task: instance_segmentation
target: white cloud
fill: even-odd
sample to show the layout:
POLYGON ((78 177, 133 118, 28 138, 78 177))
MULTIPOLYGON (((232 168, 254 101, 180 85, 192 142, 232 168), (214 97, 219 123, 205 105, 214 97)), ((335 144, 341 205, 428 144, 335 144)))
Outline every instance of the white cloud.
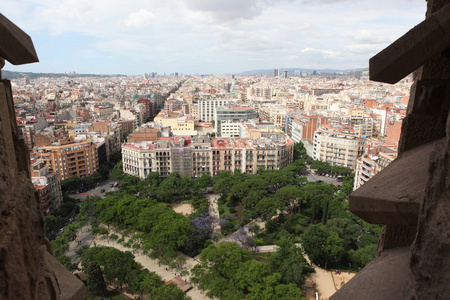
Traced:
MULTIPOLYGON (((83 47, 83 53, 98 53, 97 65, 87 66, 93 68, 108 64, 110 60, 103 62, 102 57, 113 56, 127 63, 119 64, 130 69, 115 72, 134 74, 143 72, 144 68, 151 68, 155 71, 174 70, 186 73, 199 71, 215 73, 238 72, 250 69, 272 68, 273 66, 294 67, 300 66, 345 68, 357 65, 365 67, 372 55, 395 40, 423 19, 426 4, 405 0, 354 1, 346 0, 337 1, 325 0, 308 1, 300 0, 135 0, 125 3, 121 0, 18 0, 3 8, 2 13, 27 32, 41 51, 53 51, 48 56, 65 58, 64 47, 46 47, 50 39, 56 45, 59 37, 68 43, 67 47, 74 49, 83 47)), ((47 62, 42 59, 39 65, 45 67, 47 62)), ((85 63, 80 57, 79 64, 85 63)), ((74 62, 78 57, 70 57, 74 62)), ((53 60, 52 66, 57 65, 53 60)))
POLYGON ((131 13, 126 16, 124 21, 124 25, 128 27, 132 27, 139 28, 139 29, 144 28, 151 24, 151 22, 154 18, 154 14, 149 11, 145 9, 140 9, 139 11, 131 13))
POLYGON ((381 45, 377 44, 352 44, 354 45, 349 45, 347 48, 347 50, 353 53, 366 53, 372 56, 384 48, 381 45))

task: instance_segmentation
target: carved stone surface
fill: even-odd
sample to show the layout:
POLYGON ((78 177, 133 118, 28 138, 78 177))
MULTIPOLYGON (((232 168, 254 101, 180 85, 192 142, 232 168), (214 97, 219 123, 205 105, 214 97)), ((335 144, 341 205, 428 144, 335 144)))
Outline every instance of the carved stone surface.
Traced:
POLYGON ((416 226, 389 225, 385 225, 382 229, 381 237, 378 242, 377 252, 377 256, 380 256, 383 251, 394 248, 401 247, 410 246, 413 242, 415 238, 416 234, 416 226))
POLYGON ((445 50, 450 47, 450 6, 446 5, 434 13, 429 15, 427 19, 419 24, 382 51, 370 59, 369 63, 370 67, 369 71, 371 80, 394 84, 433 58, 440 55, 445 50))
POLYGON ((413 299, 448 299, 450 292, 449 276, 450 264, 450 156, 450 138, 444 142, 437 144, 430 163, 430 177, 427 184, 426 195, 419 216, 419 223, 417 229, 417 236, 411 248, 411 270, 413 274, 412 281, 411 295, 413 299))
POLYGON ((29 161, 28 153, 25 143, 19 138, 16 124, 9 80, 1 80, 0 85, 0 236, 0 299, 87 299, 86 290, 82 282, 57 262, 51 255, 51 246, 45 236, 43 218, 38 201, 38 196, 30 180, 29 161))
POLYGON ((367 300, 392 300, 407 299, 409 295, 408 276, 404 276, 409 272, 408 264, 409 256, 409 247, 403 247, 384 251, 381 256, 369 264, 351 280, 347 283, 333 295, 329 298, 332 300, 346 300, 350 299, 367 300))
POLYGON ((24 32, 7 18, 0 13, 0 57, 4 58, 14 65, 17 65, 31 63, 39 61, 33 44, 31 39, 29 35, 24 32))
POLYGON ((397 159, 366 183, 350 195, 349 200, 349 205, 350 211, 369 223, 397 225, 413 225, 417 224, 417 218, 424 195, 425 185, 428 174, 428 158, 434 147, 434 143, 429 143, 405 152, 397 159))
MULTIPOLYGON (((417 226, 388 225, 384 227, 378 245, 378 257, 334 295, 332 300, 349 299, 448 299, 450 294, 450 145, 450 50, 445 50, 443 54, 436 55, 414 72, 414 83, 411 89, 410 101, 408 105, 407 116, 403 123, 402 131, 399 143, 399 158, 403 154, 415 150, 432 141, 436 141, 429 156, 418 158, 418 162, 411 162, 421 166, 421 171, 414 173, 406 174, 419 180, 424 189, 412 192, 422 194, 417 217, 417 226), (394 263, 398 270, 391 268, 390 263, 394 263), (410 247, 399 248, 410 243, 410 247), (371 298, 373 292, 377 296, 371 298)), ((444 7, 450 5, 450 0, 428 0, 427 18, 444 7)), ((388 180, 400 180, 394 176, 388 180)), ((387 194, 396 188, 390 187, 387 194)), ((363 197, 372 197, 369 192, 363 197)), ((405 169, 409 166, 398 166, 405 169)))

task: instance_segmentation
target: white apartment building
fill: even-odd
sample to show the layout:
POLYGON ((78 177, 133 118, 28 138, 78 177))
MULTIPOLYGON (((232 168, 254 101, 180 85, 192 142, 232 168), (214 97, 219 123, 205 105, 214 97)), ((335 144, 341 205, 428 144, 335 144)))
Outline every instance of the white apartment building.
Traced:
POLYGON ((324 125, 315 132, 313 142, 313 158, 317 160, 328 162, 332 165, 339 165, 347 167, 355 171, 357 158, 363 154, 365 147, 365 138, 361 138, 356 135, 352 127, 333 127, 328 125, 324 125))
POLYGON ((221 121, 221 123, 219 127, 218 125, 217 136, 224 137, 242 137, 243 129, 243 125, 242 121, 238 120, 229 120, 225 121, 221 121))
POLYGON ((364 155, 358 158, 355 172, 354 191, 364 184, 370 179, 392 162, 397 156, 397 149, 391 146, 375 145, 368 142, 367 149, 364 155))
POLYGON ((217 107, 231 104, 232 100, 230 99, 223 99, 217 98, 219 99, 199 99, 197 103, 197 114, 196 118, 201 121, 206 122, 210 122, 214 120, 214 118, 215 112, 217 107))
POLYGON ((211 140, 205 136, 194 137, 192 141, 187 137, 179 137, 161 138, 155 143, 150 142, 136 143, 127 143, 122 146, 123 168, 124 173, 144 179, 152 172, 158 172, 161 177, 166 177, 174 171, 192 177, 199 177, 205 174, 216 175, 221 171, 233 172, 237 169, 244 173, 255 174, 259 168, 274 170, 281 169, 293 162, 293 142, 285 133, 283 139, 272 139, 265 136, 255 140, 240 138, 220 138, 211 140))

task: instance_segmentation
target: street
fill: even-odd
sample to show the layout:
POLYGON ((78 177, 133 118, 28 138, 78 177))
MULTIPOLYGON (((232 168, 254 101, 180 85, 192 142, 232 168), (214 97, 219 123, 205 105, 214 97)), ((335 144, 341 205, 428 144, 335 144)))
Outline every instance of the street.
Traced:
POLYGON ((95 196, 93 195, 99 196, 103 198, 105 193, 108 192, 112 191, 116 191, 120 188, 115 187, 111 188, 110 185, 115 183, 117 181, 110 179, 100 183, 99 185, 92 189, 88 190, 85 192, 77 194, 70 194, 69 196, 75 199, 84 201, 87 195, 88 196, 95 196), (103 188, 105 191, 104 193, 100 193, 103 188))
POLYGON ((306 179, 311 182, 316 182, 319 180, 323 181, 325 183, 330 183, 336 186, 337 185, 341 185, 342 183, 343 182, 339 182, 334 178, 328 177, 320 175, 315 175, 311 173, 308 169, 309 173, 306 175, 302 175, 308 178, 306 179))

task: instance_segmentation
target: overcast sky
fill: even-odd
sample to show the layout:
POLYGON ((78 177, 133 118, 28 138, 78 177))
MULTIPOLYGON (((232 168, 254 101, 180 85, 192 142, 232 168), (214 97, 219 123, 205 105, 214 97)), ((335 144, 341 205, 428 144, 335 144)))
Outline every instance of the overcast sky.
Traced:
POLYGON ((40 59, 39 63, 21 66, 6 65, 4 69, 14 71, 51 72, 65 72, 137 75, 150 72, 167 73, 178 72, 188 74, 214 74, 237 73, 250 70, 279 68, 348 69, 367 67, 370 58, 424 19, 426 8, 426 0, 120 0, 7 0, 0 12, 31 36, 40 59))

